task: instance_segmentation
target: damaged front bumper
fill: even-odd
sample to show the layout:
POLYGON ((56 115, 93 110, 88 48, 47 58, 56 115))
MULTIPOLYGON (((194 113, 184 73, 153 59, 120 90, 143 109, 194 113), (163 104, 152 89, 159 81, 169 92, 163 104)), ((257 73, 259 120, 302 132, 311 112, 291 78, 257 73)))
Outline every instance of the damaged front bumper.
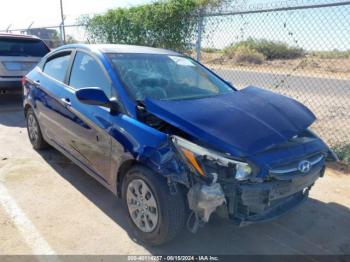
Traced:
POLYGON ((244 183, 236 186, 235 189, 229 188, 225 184, 223 187, 227 201, 227 215, 236 225, 243 226, 255 223, 267 221, 278 217, 293 209, 307 199, 309 191, 314 184, 316 180, 324 175, 325 169, 324 163, 314 168, 309 173, 305 174, 299 173, 287 180, 279 180, 275 178, 270 181, 268 181, 261 183, 244 183))
POLYGON ((210 215, 215 211, 222 217, 228 218, 237 225, 243 226, 266 221, 276 218, 290 211, 307 199, 309 191, 317 179, 323 176, 325 169, 324 162, 321 162, 306 174, 302 173, 297 173, 292 176, 288 176, 288 179, 275 177, 271 178, 271 180, 260 183, 246 182, 231 182, 231 183, 219 181, 210 186, 204 185, 197 185, 189 191, 188 198, 191 210, 198 216, 201 222, 208 222, 210 215))

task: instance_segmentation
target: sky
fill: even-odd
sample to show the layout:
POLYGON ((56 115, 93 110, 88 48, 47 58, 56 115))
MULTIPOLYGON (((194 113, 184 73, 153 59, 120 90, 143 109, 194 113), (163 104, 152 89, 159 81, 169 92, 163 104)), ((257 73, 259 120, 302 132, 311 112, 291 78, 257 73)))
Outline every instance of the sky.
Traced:
MULTIPOLYGON (((211 47, 222 48, 238 41, 242 41, 250 37, 281 41, 310 50, 330 50, 334 49, 345 50, 350 49, 350 5, 343 7, 338 7, 285 12, 279 12, 239 16, 214 17, 206 19, 205 31, 202 43, 204 47, 211 47)), ((10 29, 25 29, 33 22, 32 27, 56 26, 60 25, 60 0, 2 0, 2 6, 0 10, 0 31, 11 25, 10 29)), ((112 8, 127 7, 154 2, 157 0, 63 0, 64 11, 66 18, 66 24, 75 24, 78 17, 84 14, 91 14, 102 13, 112 8)), ((341 2, 346 0, 232 0, 236 7, 248 8, 271 7, 274 3, 294 5, 336 2, 341 2)), ((68 28, 66 33, 72 35, 79 41, 85 41, 86 37, 81 28, 68 28)))
POLYGON ((209 17, 205 19, 206 29, 203 37, 202 46, 209 47, 223 48, 232 44, 245 40, 250 37, 258 39, 265 39, 284 42, 292 46, 300 47, 312 51, 328 51, 336 49, 341 50, 350 50, 350 5, 345 6, 315 9, 306 9, 295 11, 267 13, 253 14, 241 16, 209 17))
MULTIPOLYGON (((53 26, 57 26, 60 22, 60 0, 2 0, 2 3, 0 11, 0 30, 4 30, 11 25, 11 29, 21 29, 26 28, 33 22, 32 27, 53 26)), ((64 11, 66 18, 66 23, 70 24, 74 24, 79 16, 83 14, 88 14, 101 13, 109 9, 119 7, 127 7, 154 2, 155 0, 63 0, 64 11)), ((261 4, 266 5, 269 3, 300 3, 306 4, 304 0, 291 0, 287 1, 265 0, 232 0, 233 3, 238 4, 237 6, 248 6, 261 4)), ((341 0, 307 0, 306 3, 328 2, 343 1, 341 0)))
MULTIPOLYGON (((2 0, 0 12, 0 30, 5 30, 10 24, 12 29, 22 29, 27 28, 33 21, 34 23, 32 27, 53 26, 57 26, 61 21, 60 10, 60 0, 2 0)), ((154 2, 157 0, 63 0, 64 11, 66 18, 66 23, 73 24, 76 22, 76 18, 83 14, 88 14, 101 13, 109 9, 119 7, 127 7, 154 2)), ((254 4, 275 1, 277 0, 266 1, 262 0, 232 0, 233 2, 254 4)))
MULTIPOLYGON (((5 30, 10 24, 12 29, 18 29, 27 28, 33 21, 34 23, 32 27, 51 26, 55 26, 59 24, 61 19, 60 12, 60 0, 1 0, 0 17, 0 30, 5 30)), ((100 13, 112 8, 121 7, 127 7, 151 2, 154 0, 63 0, 64 12, 66 16, 66 23, 75 23, 76 18, 83 14, 87 14, 100 13)))

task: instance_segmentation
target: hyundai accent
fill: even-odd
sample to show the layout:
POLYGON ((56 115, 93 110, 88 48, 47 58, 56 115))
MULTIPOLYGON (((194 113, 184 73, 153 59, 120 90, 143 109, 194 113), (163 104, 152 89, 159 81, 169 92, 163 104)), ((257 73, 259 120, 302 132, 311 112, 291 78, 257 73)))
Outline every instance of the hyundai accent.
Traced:
POLYGON ((29 138, 35 150, 44 149, 49 145, 61 152, 121 199, 134 234, 141 240, 152 245, 159 245, 171 240, 187 225, 188 230, 195 232, 208 221, 214 212, 240 226, 265 221, 280 216, 303 202, 317 179, 324 175, 326 160, 337 159, 334 154, 321 139, 310 130, 310 126, 315 120, 314 114, 302 104, 290 98, 259 88, 251 86, 238 90, 206 67, 188 57, 172 51, 146 47, 122 45, 79 45, 63 46, 46 55, 41 61, 24 79, 24 107, 29 138))

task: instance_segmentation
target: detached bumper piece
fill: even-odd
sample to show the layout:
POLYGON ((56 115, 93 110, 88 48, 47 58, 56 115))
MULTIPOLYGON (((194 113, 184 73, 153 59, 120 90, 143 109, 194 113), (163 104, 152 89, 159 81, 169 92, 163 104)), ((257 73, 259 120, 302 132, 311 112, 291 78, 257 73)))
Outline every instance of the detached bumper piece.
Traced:
POLYGON ((236 193, 232 190, 227 191, 227 186, 224 188, 225 194, 228 200, 228 215, 231 220, 240 226, 243 226, 259 222, 263 222, 273 219, 282 215, 296 207, 307 199, 309 191, 317 179, 324 174, 324 163, 320 163, 306 174, 298 173, 286 180, 279 180, 274 178, 270 181, 264 182, 260 184, 254 183, 250 183, 237 185, 236 193))
POLYGON ((194 211, 200 217, 203 222, 208 222, 211 214, 216 210, 216 208, 224 204, 225 202, 225 195, 219 183, 215 183, 209 186, 202 184, 197 184, 189 191, 187 196, 190 209, 194 211))
POLYGON ((215 183, 211 185, 198 184, 194 185, 190 190, 187 195, 189 206, 189 208, 193 211, 188 219, 187 224, 188 229, 193 233, 197 232, 200 226, 209 221, 211 214, 215 211, 217 207, 222 206, 226 202, 224 193, 219 183, 215 183))

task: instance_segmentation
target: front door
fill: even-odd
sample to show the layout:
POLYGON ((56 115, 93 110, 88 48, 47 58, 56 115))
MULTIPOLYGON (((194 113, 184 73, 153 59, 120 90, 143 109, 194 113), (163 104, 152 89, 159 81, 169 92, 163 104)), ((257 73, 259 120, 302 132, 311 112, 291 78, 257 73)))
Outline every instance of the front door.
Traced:
MULTIPOLYGON (((71 133, 66 139, 65 144, 67 144, 72 155, 82 162, 101 179, 110 185, 111 165, 111 139, 108 133, 112 125, 111 121, 112 119, 109 109, 101 106, 89 105, 83 104, 78 100, 73 92, 67 97, 63 98, 69 102, 69 110, 74 116, 73 120, 69 126, 71 133)), ((67 85, 74 90, 89 87, 100 87, 110 99, 111 95, 111 81, 101 66, 94 57, 87 53, 78 51, 75 55, 74 61, 72 65, 70 77, 67 81, 67 85)))

